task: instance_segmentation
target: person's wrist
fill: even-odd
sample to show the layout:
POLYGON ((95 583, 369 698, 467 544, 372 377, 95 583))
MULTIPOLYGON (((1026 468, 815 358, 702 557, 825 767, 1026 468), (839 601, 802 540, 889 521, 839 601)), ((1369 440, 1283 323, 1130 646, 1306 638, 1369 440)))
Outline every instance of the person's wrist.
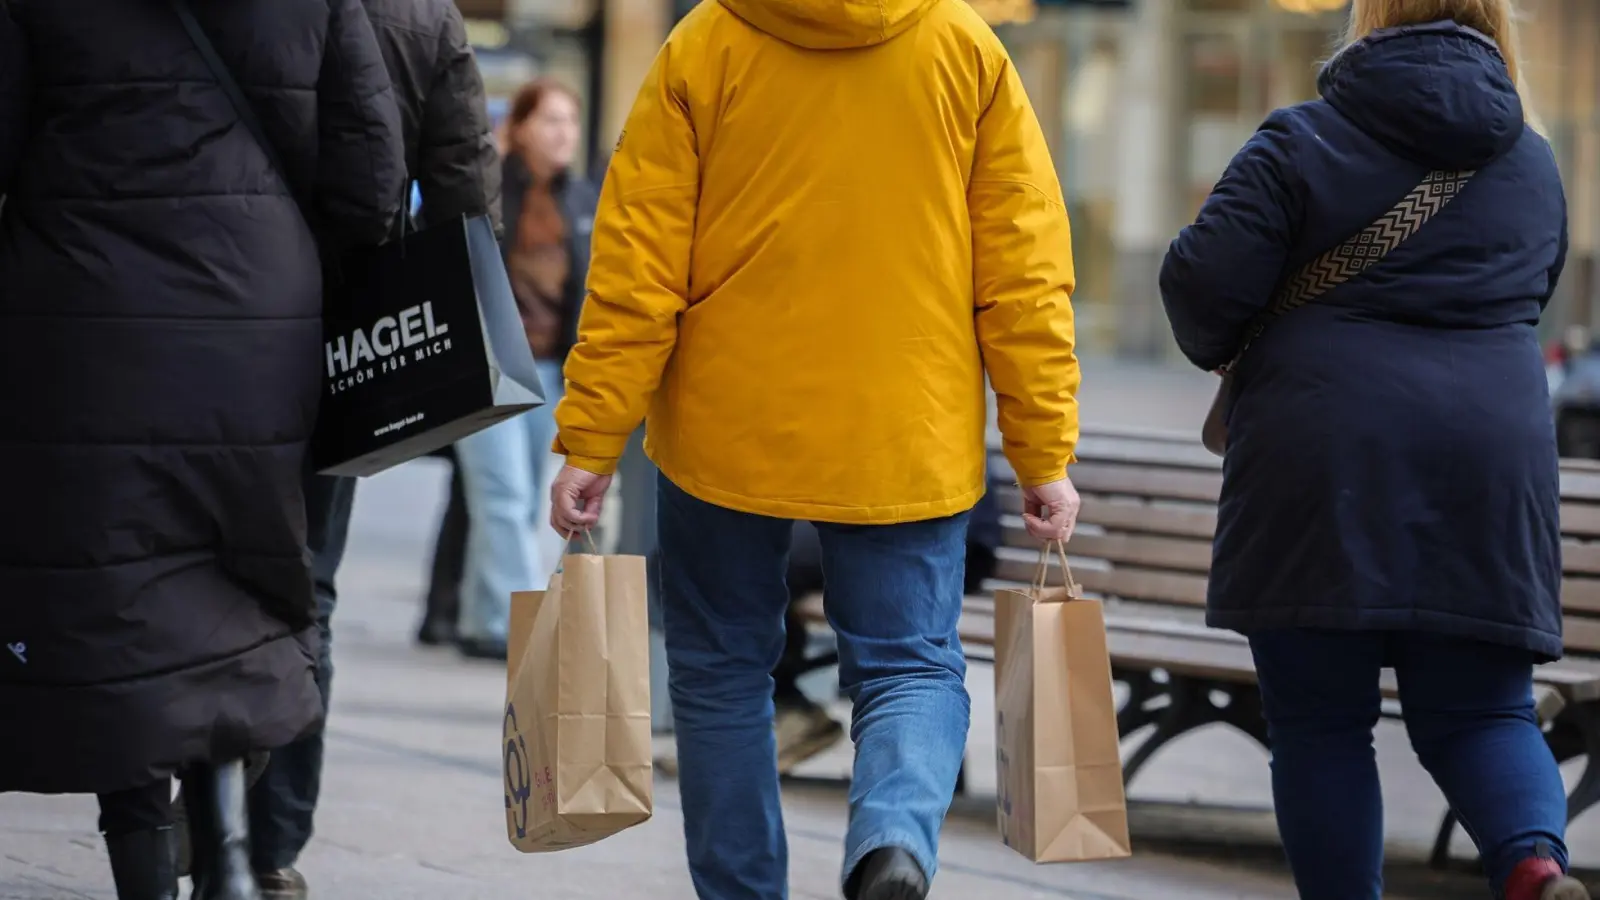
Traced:
POLYGON ((618 467, 618 460, 590 457, 573 456, 569 455, 566 459, 566 465, 579 470, 598 476, 607 476, 614 475, 618 467))

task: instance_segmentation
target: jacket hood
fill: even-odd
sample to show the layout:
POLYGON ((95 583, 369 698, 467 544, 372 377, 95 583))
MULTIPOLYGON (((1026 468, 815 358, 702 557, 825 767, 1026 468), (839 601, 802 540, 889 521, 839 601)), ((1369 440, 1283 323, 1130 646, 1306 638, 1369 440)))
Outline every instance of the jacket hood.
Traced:
POLYGON ((1480 167, 1510 150, 1526 128, 1522 101, 1494 41, 1483 34, 1450 21, 1381 30, 1352 44, 1328 62, 1318 79, 1321 95, 1337 110, 1396 153, 1435 169, 1468 169, 1480 167))
POLYGON ((886 42, 914 25, 926 11, 941 0, 777 0, 720 0, 723 6, 736 16, 758 30, 791 44, 807 49, 826 50, 862 48, 886 42))

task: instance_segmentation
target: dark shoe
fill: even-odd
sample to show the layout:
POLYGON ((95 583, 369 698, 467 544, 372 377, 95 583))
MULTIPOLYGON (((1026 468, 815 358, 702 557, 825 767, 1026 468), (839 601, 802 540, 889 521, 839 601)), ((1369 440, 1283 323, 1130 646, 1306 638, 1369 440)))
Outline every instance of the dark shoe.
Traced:
POLYGON ((1519 863, 1505 885, 1504 900, 1591 900, 1591 895, 1582 883, 1566 874, 1557 862, 1541 852, 1539 856, 1528 858, 1519 863))
POLYGON ((463 656, 469 659, 505 662, 508 657, 508 648, 506 642, 486 639, 467 638, 459 640, 458 647, 463 656))
POLYGON ((429 617, 424 619, 418 631, 416 642, 424 646, 444 646, 455 642, 457 637, 455 624, 448 620, 429 617))
POLYGON ((178 900, 178 878, 175 867, 173 829, 169 827, 105 837, 118 900, 178 900))
POLYGON ((183 775, 183 793, 191 844, 191 866, 194 882, 191 900, 263 900, 249 861, 249 839, 246 808, 247 777, 243 760, 212 767, 197 768, 183 775))
POLYGON ((925 900, 929 890, 928 880, 920 866, 908 851, 897 847, 886 847, 873 851, 866 856, 851 875, 846 886, 846 897, 850 900, 925 900))
POLYGON ((272 872, 256 873, 256 878, 263 900, 305 900, 308 896, 308 887, 304 877, 293 868, 284 868, 272 872))

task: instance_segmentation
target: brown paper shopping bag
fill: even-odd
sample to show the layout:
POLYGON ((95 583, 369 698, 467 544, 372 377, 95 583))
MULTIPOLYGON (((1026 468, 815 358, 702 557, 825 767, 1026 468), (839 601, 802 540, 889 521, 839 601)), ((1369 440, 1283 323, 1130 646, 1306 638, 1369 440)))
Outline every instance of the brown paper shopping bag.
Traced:
POLYGON ((999 829, 1004 843, 1035 862, 1075 862, 1123 858, 1131 855, 1114 695, 1102 603, 1083 599, 1067 568, 1064 545, 1054 544, 1068 587, 1045 588, 1049 547, 1041 555, 1039 572, 1031 591, 999 591, 996 596, 996 685, 999 829))
POLYGON ((513 594, 508 643, 507 696, 503 723, 505 808, 508 838, 518 850, 529 853, 554 851, 590 844, 649 820, 653 806, 652 744, 645 558, 641 556, 568 555, 546 591, 513 594))

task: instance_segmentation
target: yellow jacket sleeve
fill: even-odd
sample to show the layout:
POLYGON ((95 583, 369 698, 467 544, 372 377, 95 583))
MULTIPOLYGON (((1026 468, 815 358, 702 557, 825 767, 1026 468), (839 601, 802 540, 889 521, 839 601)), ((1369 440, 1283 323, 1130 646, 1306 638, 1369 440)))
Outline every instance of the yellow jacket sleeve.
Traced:
POLYGON ((1064 477, 1079 435, 1077 393, 1081 378, 1074 350, 1074 323, 1070 300, 1075 284, 1069 224, 1061 191, 1042 131, 1010 60, 1003 60, 1000 74, 978 126, 975 164, 969 188, 969 207, 972 225, 977 333, 990 383, 997 395, 998 419, 1007 457, 1022 485, 1035 486, 1064 477))
POLYGON ((559 430, 554 452, 567 456, 569 464, 597 474, 613 474, 627 441, 643 419, 676 342, 678 318, 687 306, 688 274, 699 187, 697 146, 681 83, 672 77, 671 42, 659 54, 632 108, 606 174, 593 230, 592 255, 578 337, 565 365, 566 393, 555 414, 559 430))

